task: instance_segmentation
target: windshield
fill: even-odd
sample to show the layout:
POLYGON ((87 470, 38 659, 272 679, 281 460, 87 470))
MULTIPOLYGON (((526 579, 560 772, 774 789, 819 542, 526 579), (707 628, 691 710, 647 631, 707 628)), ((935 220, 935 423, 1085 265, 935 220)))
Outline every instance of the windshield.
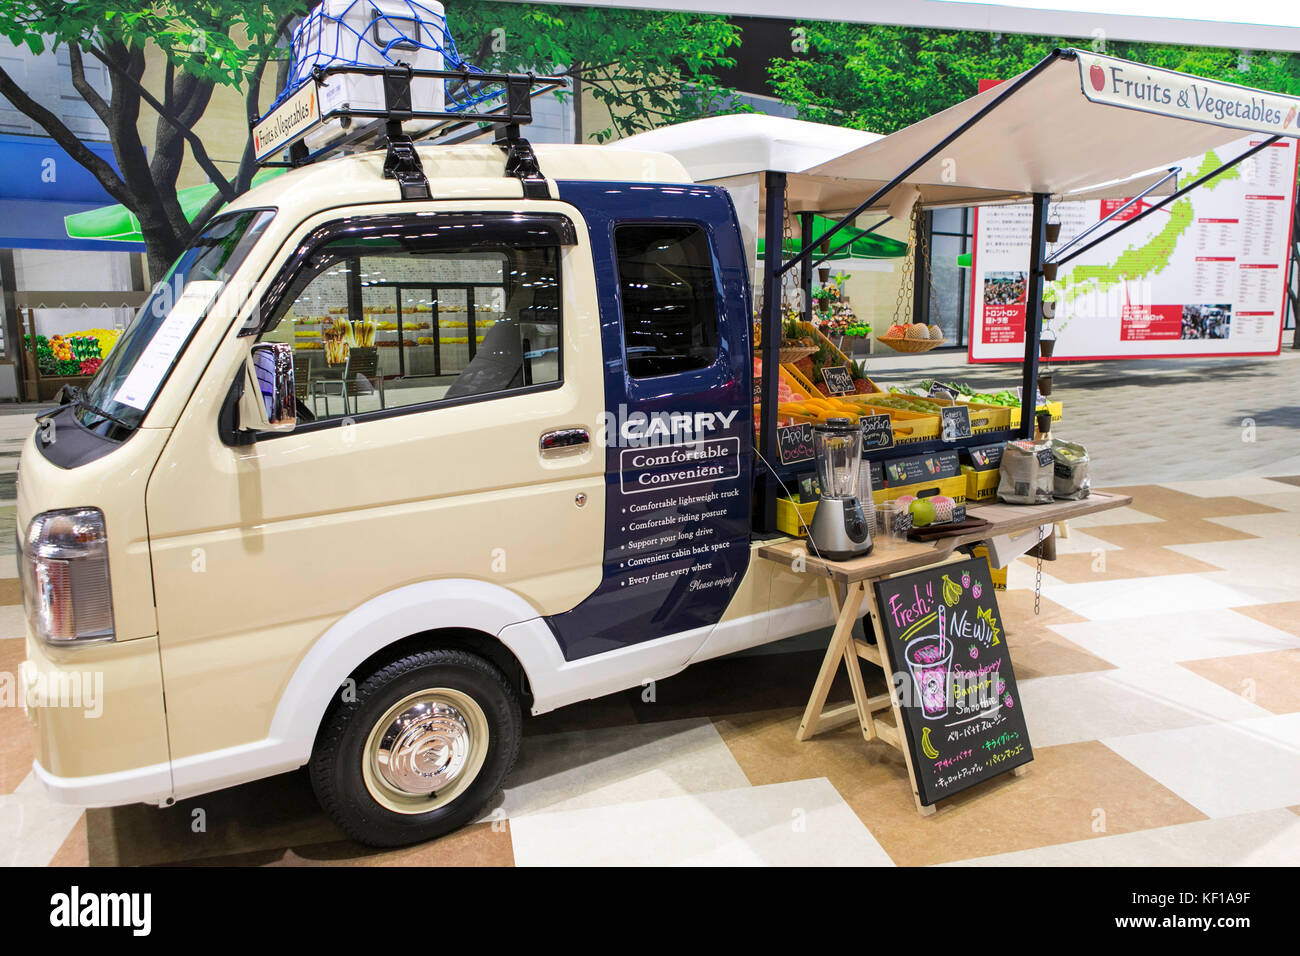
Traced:
POLYGON ((212 220, 169 270, 116 343, 78 403, 77 418, 85 426, 110 438, 139 426, 159 389, 179 358, 211 303, 238 269, 274 215, 273 210, 253 210, 221 216, 212 220))

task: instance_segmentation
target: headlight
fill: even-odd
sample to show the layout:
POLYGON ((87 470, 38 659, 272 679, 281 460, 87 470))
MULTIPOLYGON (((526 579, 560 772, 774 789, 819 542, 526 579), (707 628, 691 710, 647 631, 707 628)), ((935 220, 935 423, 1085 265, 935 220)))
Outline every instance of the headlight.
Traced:
POLYGON ((82 508, 45 512, 33 518, 21 543, 19 560, 24 602, 29 625, 38 637, 50 644, 112 640, 114 635, 108 558, 104 515, 98 508, 82 508))

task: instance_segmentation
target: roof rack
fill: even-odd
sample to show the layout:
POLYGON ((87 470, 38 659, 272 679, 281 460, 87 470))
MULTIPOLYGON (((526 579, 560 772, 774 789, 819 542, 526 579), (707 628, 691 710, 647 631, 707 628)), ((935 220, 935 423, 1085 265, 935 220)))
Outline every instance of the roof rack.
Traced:
POLYGON ((466 70, 423 70, 401 64, 390 66, 348 65, 314 69, 309 80, 251 126, 255 154, 260 165, 296 167, 312 163, 346 148, 354 148, 371 143, 388 147, 383 176, 399 181, 403 199, 426 199, 431 194, 413 142, 431 136, 446 136, 468 127, 496 127, 496 141, 507 153, 506 172, 521 179, 526 197, 543 197, 549 194, 531 145, 520 134, 520 127, 532 121, 532 98, 567 85, 563 78, 539 76, 531 73, 495 73, 466 70), (479 112, 415 108, 410 87, 413 79, 431 79, 478 87, 501 85, 505 102, 495 109, 479 112), (328 107, 330 81, 345 75, 382 78, 384 108, 355 108, 345 101, 328 107), (306 137, 336 120, 342 132, 314 150, 308 148, 306 137), (412 136, 403 130, 403 122, 430 120, 431 125, 412 136), (273 159, 288 150, 288 160, 273 159))

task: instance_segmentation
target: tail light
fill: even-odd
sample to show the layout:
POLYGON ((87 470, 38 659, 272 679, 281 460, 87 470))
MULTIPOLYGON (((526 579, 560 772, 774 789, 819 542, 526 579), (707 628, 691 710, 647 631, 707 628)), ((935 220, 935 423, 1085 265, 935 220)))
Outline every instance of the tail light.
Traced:
POLYGON ((114 635, 108 556, 104 515, 98 508, 82 508, 46 512, 36 516, 31 522, 21 543, 19 559, 25 609, 29 624, 35 634, 47 643, 56 644, 112 640, 114 635))

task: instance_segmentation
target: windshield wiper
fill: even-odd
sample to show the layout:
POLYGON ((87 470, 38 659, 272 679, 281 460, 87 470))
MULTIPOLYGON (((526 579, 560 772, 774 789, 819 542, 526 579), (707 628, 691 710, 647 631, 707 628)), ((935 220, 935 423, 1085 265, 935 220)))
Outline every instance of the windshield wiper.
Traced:
POLYGON ((117 425, 130 431, 135 431, 138 426, 113 415, 89 401, 84 390, 80 386, 70 385, 64 385, 64 392, 70 404, 79 409, 117 425))

